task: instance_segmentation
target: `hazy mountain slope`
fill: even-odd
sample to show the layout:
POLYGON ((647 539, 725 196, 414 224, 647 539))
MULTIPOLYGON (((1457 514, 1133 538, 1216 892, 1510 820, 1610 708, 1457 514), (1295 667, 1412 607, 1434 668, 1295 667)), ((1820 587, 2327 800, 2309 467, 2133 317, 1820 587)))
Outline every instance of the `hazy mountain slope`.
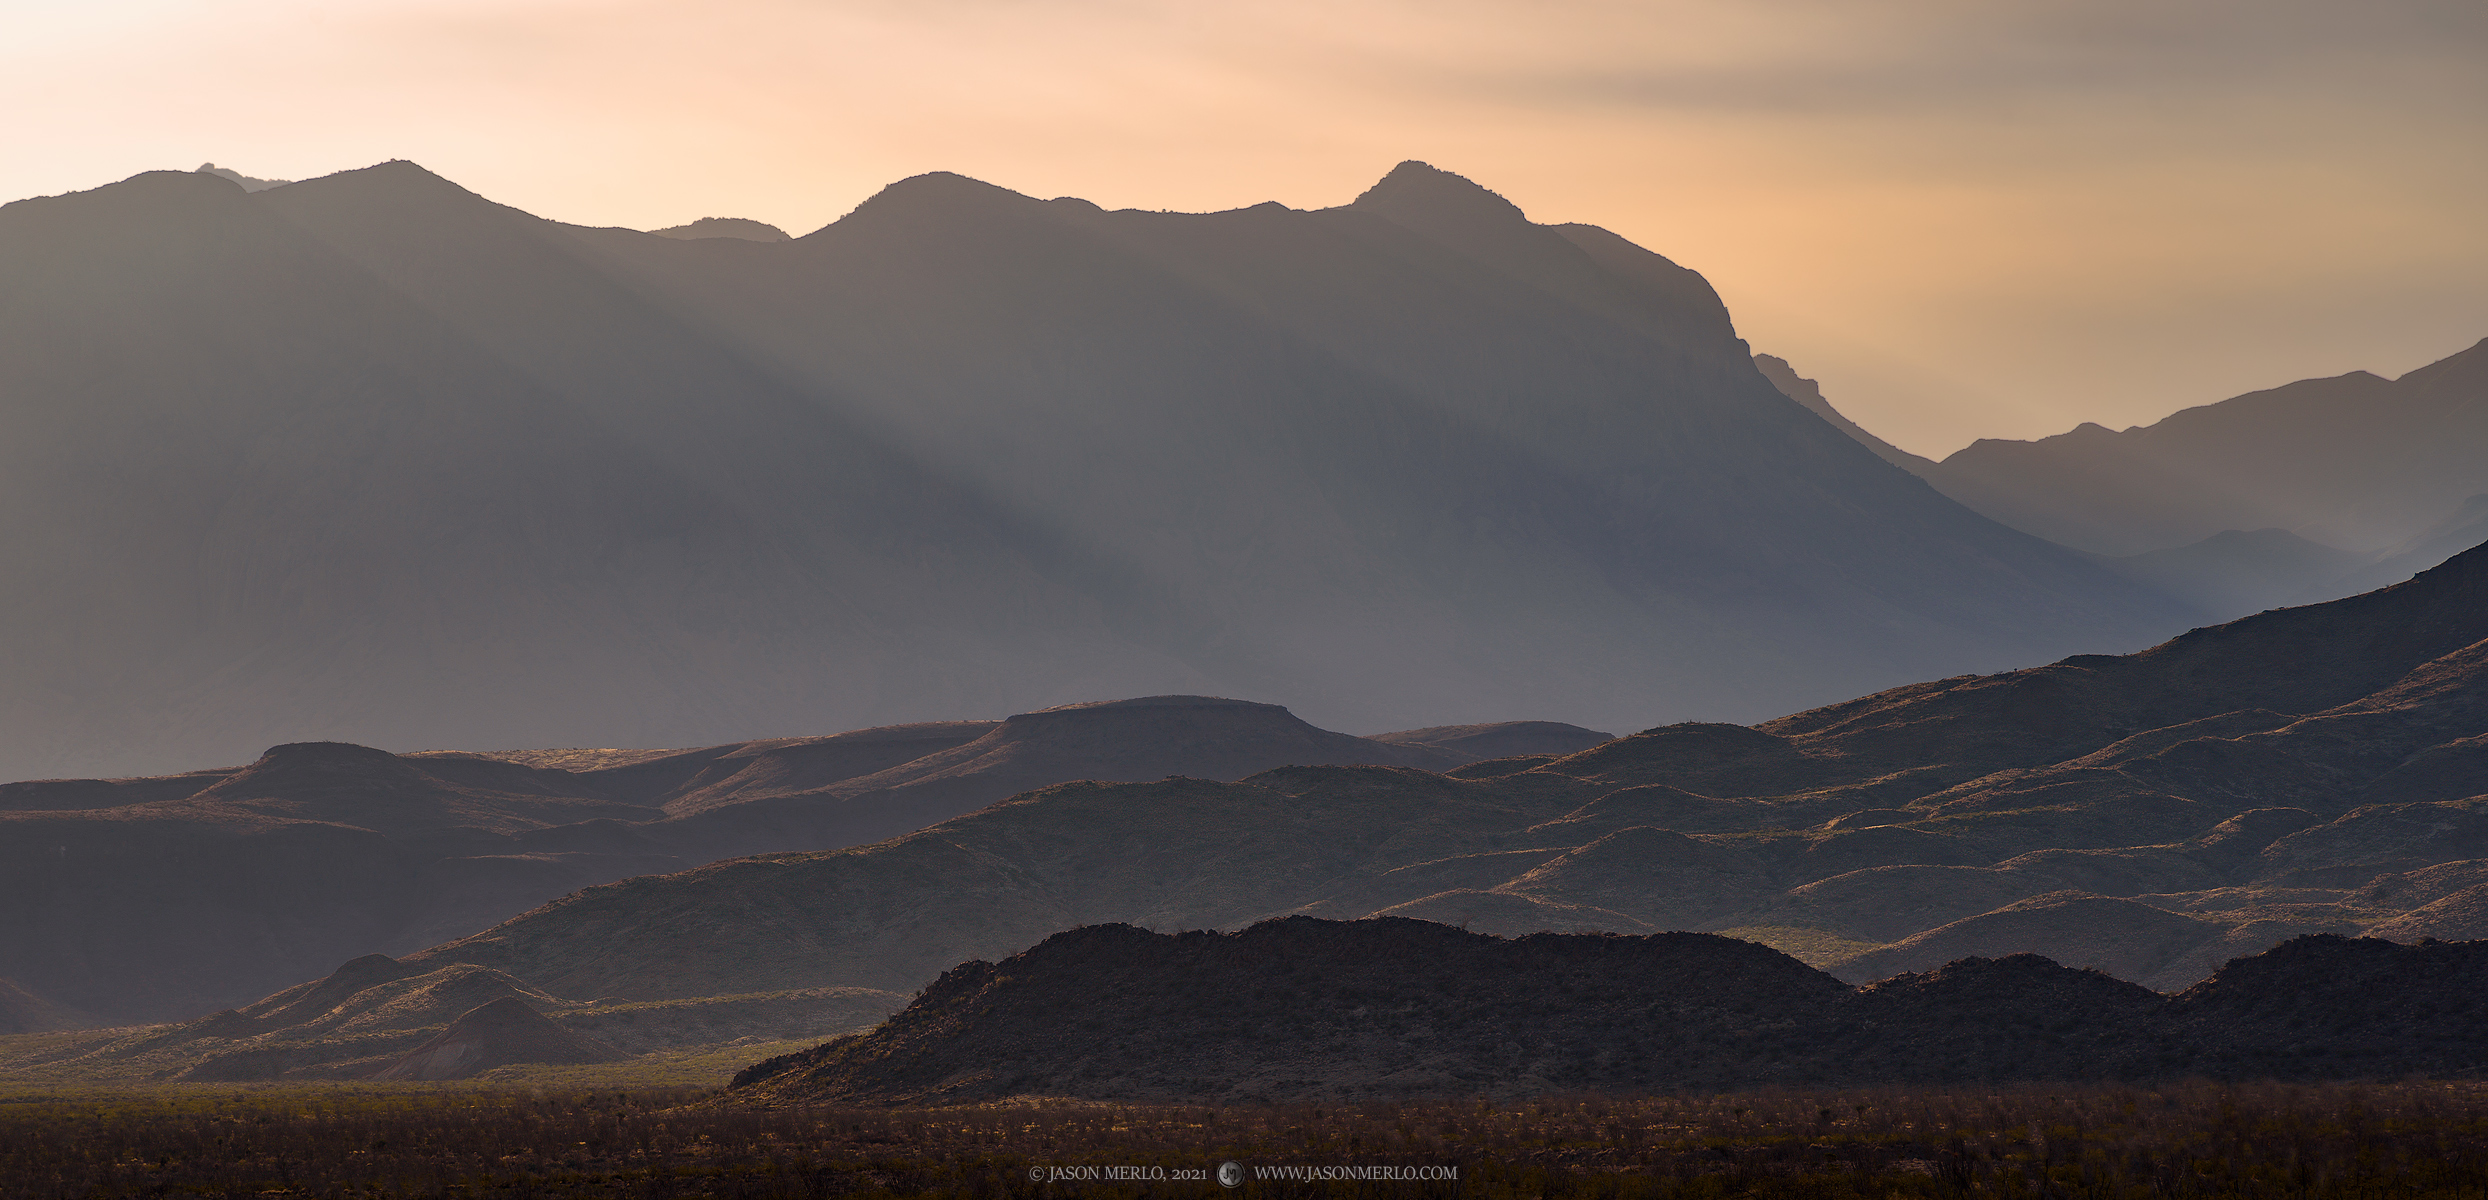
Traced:
POLYGON ((1937 465, 1934 461, 1899 449, 1864 429, 1836 410, 1824 396, 1818 381, 1800 376, 1786 360, 1767 354, 1756 354, 1753 359, 1759 372, 1785 395, 1801 404, 1889 463, 1926 479, 1937 465))
POLYGON ((1285 699, 1320 724, 1386 729, 1499 719, 1519 710, 1610 728, 1699 713, 1748 719, 1914 677, 2143 644, 2180 624, 2178 611, 2066 553, 1978 518, 1868 454, 1764 382, 1701 278, 1596 229, 1542 227, 1468 181, 1409 163, 1350 206, 1318 212, 1108 213, 938 174, 897 183, 824 231, 783 243, 562 227, 489 202, 404 162, 248 193, 213 175, 164 173, 0 210, 0 554, 52 585, 5 600, 11 671, 0 696, 0 774, 119 774, 239 758, 261 745, 318 738, 384 745, 680 745, 1037 707, 1101 695, 1208 693, 1285 699))
POLYGON ((2224 530, 2198 542, 2106 560, 2109 568, 2186 602, 2219 620, 2267 608, 2330 599, 2397 583, 2459 551, 2488 538, 2488 532, 2423 561, 2412 560, 2375 567, 2368 556, 2323 545, 2280 529, 2224 530), (2350 581, 2371 576, 2373 581, 2357 587, 2350 581))
POLYGON ((2366 552, 2402 541, 2488 489, 2488 341, 2391 381, 2364 372, 2300 382, 2182 411, 2151 425, 2114 432, 2092 424, 2033 443, 1983 439, 1941 461, 1926 477, 1947 494, 2005 523, 2067 545, 2118 556, 2183 545, 2226 530, 2283 529, 2336 548, 2366 552))
POLYGON ((2472 495, 2443 520, 2376 554, 2368 563, 2341 576, 2325 580, 2322 588, 2296 596, 2299 601, 2319 601, 2337 594, 2349 594, 2391 585, 2488 539, 2488 494, 2472 495))
MULTIPOLYGON (((1301 214, 1270 205, 1219 214, 1104 213, 1075 202, 1039 202, 949 175, 903 181, 835 225, 801 239, 775 286, 751 286, 740 267, 588 230, 581 238, 673 289, 697 292, 718 321, 849 400, 877 406, 888 426, 1060 528, 1082 530, 1144 563, 1186 606, 1205 669, 1297 676, 1351 662, 1390 687, 1463 695, 1491 680, 1537 711, 1702 678, 1702 707, 1786 707, 1752 691, 1770 677, 1813 678, 1882 647, 2012 636, 1965 598, 2000 587, 2086 595, 2094 585, 2038 547, 1998 541, 1776 397, 1753 373, 1707 285, 1670 263, 1611 238, 1604 260, 1463 180, 1408 164, 1348 208, 1301 214), (1691 621, 1710 632, 1651 650, 1652 629, 1691 621), (1165 505, 1154 498, 1207 483, 1222 503, 1165 505), (1886 553, 1931 573, 1903 583, 1886 553), (1875 621, 1865 642, 1830 631, 1875 621), (1967 557, 1934 546, 1978 543, 1967 557)), ((2075 618, 2055 600, 2039 600, 2030 628, 2075 618)), ((1605 707, 1642 725, 1648 704, 1605 707)), ((1291 698, 1316 719, 1334 709, 1291 698)))
MULTIPOLYGON (((357 740, 440 745, 476 736, 681 742, 785 727, 854 703, 852 676, 835 704, 804 707, 828 685, 817 663, 868 674, 880 663, 939 678, 952 653, 984 648, 1006 663, 1047 635, 989 637, 965 620, 905 642, 886 630, 937 623, 951 599, 1001 588, 1100 663, 1121 653, 1079 601, 1026 565, 1032 546, 972 495, 932 476, 677 330, 669 319, 474 235, 526 288, 481 280, 450 304, 379 278, 288 219, 276 201, 358 184, 328 179, 249 196, 210 176, 156 173, 93 192, 0 208, 9 435, 3 544, 55 586, 10 594, 18 668, 1 698, 18 764, 174 765, 310 732, 357 740), (571 337, 538 326, 532 350, 478 335, 506 303, 554 312, 571 337), (924 562, 924 544, 945 545, 953 557, 924 562)), ((359 182, 381 219, 447 271, 461 258, 416 218, 441 203, 484 226, 523 219, 412 170, 359 182)))

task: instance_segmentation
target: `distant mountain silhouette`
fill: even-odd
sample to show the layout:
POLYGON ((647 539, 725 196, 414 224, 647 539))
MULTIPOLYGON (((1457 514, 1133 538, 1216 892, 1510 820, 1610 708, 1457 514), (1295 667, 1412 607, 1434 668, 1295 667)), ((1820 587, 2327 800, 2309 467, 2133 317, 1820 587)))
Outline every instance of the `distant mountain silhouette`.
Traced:
MULTIPOLYGON (((38 781, 0 788, 0 971, 115 1020, 184 1018, 263 994, 341 957, 412 950, 475 932, 581 888, 752 853, 830 849, 884 840, 1043 786, 1074 780, 1233 779, 1289 764, 1375 763, 1442 768, 1479 759, 1481 752, 1426 743, 1434 735, 1494 749, 1603 738, 1568 726, 1526 721, 1376 741, 1315 729, 1272 704, 1178 696, 1064 706, 994 722, 938 722, 666 752, 433 752, 401 756, 340 742, 279 745, 245 767, 150 779, 38 781)), ((49 1029, 98 1023, 68 1008, 0 993, 0 1018, 49 1029)))
POLYGON ((750 219, 708 217, 683 225, 649 231, 657 236, 685 240, 724 238, 762 242, 791 241, 790 236, 776 226, 750 219))
POLYGON ((2395 584, 2488 538, 2488 471, 2479 465, 2488 443, 2488 342, 2390 382, 2362 373, 2298 383, 2180 412, 2154 425, 2114 433, 2092 424, 2037 442, 1982 440, 1939 463, 1892 447, 1832 409, 1816 381, 1799 376, 1783 359, 1757 354, 1756 366, 1775 386, 1883 458, 2001 523, 2091 552, 2103 567, 2189 606, 2207 620, 2225 620, 2266 608, 2320 602, 2395 584))
POLYGON ((2115 432, 2091 424, 2036 442, 1982 440, 1944 459, 1927 478, 1947 494, 2009 525, 2078 548, 2119 556, 2185 545, 2228 530, 2282 529, 2338 550, 2370 551, 2393 545, 2431 525, 2488 489, 2488 340, 2391 381, 2364 372, 2303 381, 2176 413, 2152 425, 2115 432))
POLYGON ((1150 1102, 1372 1102, 1404 1099, 1820 1085, 1939 1084, 2201 1077, 2314 1079, 2473 1074, 2488 1064, 2488 943, 2412 947, 2311 937, 2229 965, 2209 981, 2173 998, 2035 957, 1971 958, 1856 992, 1784 955, 1723 937, 1681 933, 1633 937, 1545 934, 1511 941, 1395 918, 1340 924, 1295 917, 1228 934, 1155 935, 1123 925, 1066 931, 1002 962, 961 964, 879 1028, 745 1069, 725 1096, 728 1103, 958 1103, 1031 1096, 1150 1102))
MULTIPOLYGON (((2228 530, 2187 545, 2105 560, 2110 568, 2189 603, 2208 614, 2231 616, 2304 601, 2337 598, 2325 593, 2328 585, 2366 571, 2370 556, 2331 548, 2279 529, 2252 530, 2228 530)), ((2405 570, 2374 585, 2379 587, 2408 578, 2415 571, 2405 570)), ((2441 557, 2418 567, 2433 566, 2441 557)))
POLYGON ((125 776, 242 759, 265 745, 324 740, 383 746, 671 746, 1032 709, 1095 697, 1182 693, 1282 699, 1325 727, 1410 729, 1529 714, 1605 729, 1694 717, 1747 721, 1907 680, 2147 644, 2184 626, 2185 612, 2108 570, 1962 509, 1774 390, 1702 277, 1593 226, 1542 226, 1469 180, 1410 162, 1342 208, 1166 214, 1033 199, 948 173, 896 182, 833 225, 793 241, 691 240, 541 221, 398 161, 247 194, 217 175, 166 172, 0 208, 0 543, 14 574, 46 583, 0 597, 0 774, 125 776))

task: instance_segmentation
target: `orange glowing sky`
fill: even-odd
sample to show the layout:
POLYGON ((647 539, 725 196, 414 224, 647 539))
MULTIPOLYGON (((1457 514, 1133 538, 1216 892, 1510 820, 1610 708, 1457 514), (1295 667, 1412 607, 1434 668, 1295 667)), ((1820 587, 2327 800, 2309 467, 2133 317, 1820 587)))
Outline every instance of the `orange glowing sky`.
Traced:
POLYGON ((653 228, 711 215, 757 217, 801 234, 829 222, 892 179, 949 169, 1042 197, 1075 194, 1112 207, 1217 210, 1273 199, 1302 208, 1344 203, 1401 158, 1420 158, 1498 189, 1539 220, 1600 223, 1708 275, 1757 349, 1787 357, 1857 421, 1907 448, 1940 456, 1978 436, 2037 437, 2088 419, 2119 427, 2261 386, 2360 368, 2398 375, 2488 334, 2488 4, 2473 0, 1642 0, 1326 0, 708 0, 11 0, 0 46, 0 199, 84 189, 143 170, 215 162, 259 177, 298 178, 407 157, 494 199, 567 222, 653 228))

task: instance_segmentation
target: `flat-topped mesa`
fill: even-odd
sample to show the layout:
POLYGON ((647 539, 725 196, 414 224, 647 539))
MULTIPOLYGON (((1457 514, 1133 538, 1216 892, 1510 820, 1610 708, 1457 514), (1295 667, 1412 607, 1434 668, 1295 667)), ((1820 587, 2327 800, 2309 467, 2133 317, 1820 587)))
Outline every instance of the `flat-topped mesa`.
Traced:
POLYGON ((1442 769, 1474 757, 1423 745, 1397 745, 1324 730, 1304 722, 1281 705, 1210 696, 1165 695, 1109 701, 1071 703, 1014 715, 975 740, 880 773, 839 783, 834 790, 846 795, 897 789, 953 791, 990 802, 1020 791, 1073 779, 1139 782, 1176 775, 1231 781, 1281 766, 1371 764, 1442 769))
POLYGON ((1283 705, 1221 697, 1194 695, 1158 695, 1113 700, 1073 702, 1014 715, 1005 721, 1024 721, 1055 714, 1141 709, 1240 709, 1292 716, 1283 705))

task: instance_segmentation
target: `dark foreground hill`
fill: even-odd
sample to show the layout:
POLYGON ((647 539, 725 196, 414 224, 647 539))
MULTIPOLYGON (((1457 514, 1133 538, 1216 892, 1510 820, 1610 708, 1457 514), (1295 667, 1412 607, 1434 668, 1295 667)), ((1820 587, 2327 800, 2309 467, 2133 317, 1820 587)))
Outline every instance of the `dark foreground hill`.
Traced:
POLYGON ((213 174, 162 172, 0 209, 0 549, 24 587, 0 595, 0 775, 125 775, 235 759, 269 744, 676 746, 1176 691, 1283 699, 1323 726, 1393 730, 1528 713, 1610 729, 1698 715, 1751 720, 1904 680, 2146 644, 2184 626, 2183 611, 2067 551, 1983 519, 1869 453, 1769 385, 1701 276, 1593 226, 1542 226, 1477 184, 1410 162, 1343 206, 1172 215, 1035 199, 946 173, 899 181, 829 227, 784 242, 573 228, 497 205, 406 162, 250 192, 213 174))
POLYGON ((1038 787, 1070 780, 1232 779, 1288 764, 1367 763, 1447 768, 1482 756, 1435 739, 1494 749, 1574 749, 1607 736, 1545 721, 1406 733, 1375 741, 1316 729, 1274 705, 1180 695, 1071 706, 994 721, 928 723, 686 750, 394 754, 335 742, 277 746, 249 766, 143 779, 40 781, 0 786, 0 979, 0 1024, 39 1030, 98 1023, 71 1008, 118 1020, 180 1019, 243 1002, 357 955, 403 953, 480 930, 579 888, 745 854, 826 849, 882 841, 1038 787))
POLYGON ((1298 917, 1222 933, 1153 934, 1123 925, 1073 929, 1000 963, 970 962, 949 971, 880 1028, 747 1068, 727 1095, 739 1103, 954 1103, 1033 1095, 1144 1102, 1366 1101, 1585 1092, 1709 1091, 1791 1085, 1944 1084, 2188 1077, 2323 1079, 2471 1076, 2488 1069, 2488 942, 2420 946, 2309 937, 2232 965, 2174 998, 2033 956, 1969 960, 1857 990, 1766 947, 1708 935, 1535 935, 1511 941, 1411 920, 1327 922, 1298 917))
POLYGON ((832 984, 910 991, 967 958, 995 961, 1066 927, 1117 922, 1161 930, 1240 927, 1271 916, 1412 916, 1504 935, 1570 929, 1721 932, 1782 947, 1853 981, 2032 951, 2168 992, 2191 986, 2229 961, 2304 934, 2355 934, 2436 905, 2421 936, 2461 936, 2481 909, 2465 893, 2488 876, 2488 549, 2474 550, 2393 589, 2205 628, 2132 656, 2081 656, 2030 670, 1921 683, 1755 726, 1662 726, 1565 756, 1494 759, 1439 772, 1383 767, 1289 767, 1230 782, 1190 779, 1053 786, 872 847, 738 860, 590 889, 413 959, 485 964, 563 993, 663 998, 832 984))

